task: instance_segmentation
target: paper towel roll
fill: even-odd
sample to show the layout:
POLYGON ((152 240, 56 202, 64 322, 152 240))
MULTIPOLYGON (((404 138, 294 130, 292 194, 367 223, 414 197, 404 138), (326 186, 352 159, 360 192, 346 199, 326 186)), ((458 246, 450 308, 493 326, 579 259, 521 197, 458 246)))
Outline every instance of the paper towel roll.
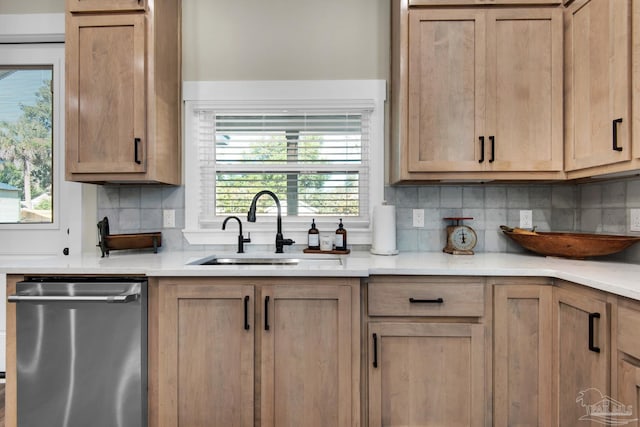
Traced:
POLYGON ((396 246, 396 223, 395 206, 384 204, 380 206, 375 206, 373 210, 372 227, 372 242, 371 253, 378 255, 394 255, 398 253, 396 246))

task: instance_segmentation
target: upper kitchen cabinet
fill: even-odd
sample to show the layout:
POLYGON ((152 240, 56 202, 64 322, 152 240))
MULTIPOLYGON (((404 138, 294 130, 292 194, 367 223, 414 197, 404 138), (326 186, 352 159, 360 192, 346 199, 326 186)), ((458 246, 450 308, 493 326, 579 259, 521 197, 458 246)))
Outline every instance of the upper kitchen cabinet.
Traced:
MULTIPOLYGON (((121 12, 79 13, 68 11, 66 15, 66 180, 99 183, 108 182, 181 184, 181 134, 180 115, 181 81, 180 2, 164 0, 146 0, 145 10, 121 12)), ((77 3, 90 5, 95 1, 67 1, 68 8, 77 3)), ((127 3, 138 3, 121 1, 106 2, 115 6, 127 3)))
POLYGON ((120 11, 143 10, 145 9, 145 0, 67 0, 66 3, 67 10, 71 12, 90 12, 113 11, 120 11))
POLYGON ((563 177, 562 138, 562 10, 558 8, 441 8, 409 7, 406 1, 396 0, 392 12, 392 156, 391 178, 392 182, 447 179, 546 179, 563 177))
POLYGON ((565 68, 567 76, 565 83, 565 149, 566 169, 570 178, 596 175, 633 168, 631 164, 632 154, 637 157, 640 153, 632 148, 632 73, 637 73, 635 64, 632 72, 631 51, 639 48, 632 38, 632 9, 635 16, 634 23, 638 20, 638 8, 632 5, 631 0, 580 0, 571 4, 565 11, 565 68))
POLYGON ((490 5, 557 5, 562 3, 561 0, 409 0, 409 6, 442 6, 471 5, 483 6, 490 5))

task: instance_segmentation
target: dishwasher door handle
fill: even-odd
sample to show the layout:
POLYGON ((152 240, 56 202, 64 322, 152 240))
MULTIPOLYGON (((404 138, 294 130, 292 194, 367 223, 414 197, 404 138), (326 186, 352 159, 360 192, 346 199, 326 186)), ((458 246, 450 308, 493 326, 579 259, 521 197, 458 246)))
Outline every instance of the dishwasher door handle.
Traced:
POLYGON ((135 301, 139 299, 140 295, 139 293, 123 293, 125 294, 109 295, 83 296, 57 295, 55 296, 23 295, 17 294, 8 296, 8 302, 15 302, 13 303, 22 302, 94 302, 117 303, 127 303, 135 301))

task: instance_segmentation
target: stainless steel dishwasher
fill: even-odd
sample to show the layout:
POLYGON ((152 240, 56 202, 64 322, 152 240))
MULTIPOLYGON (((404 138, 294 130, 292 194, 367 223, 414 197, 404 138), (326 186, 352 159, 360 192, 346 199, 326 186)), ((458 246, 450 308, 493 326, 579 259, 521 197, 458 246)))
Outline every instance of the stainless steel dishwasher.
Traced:
POLYGON ((17 415, 18 427, 147 427, 147 281, 139 278, 122 278, 34 277, 16 284, 16 294, 8 296, 8 301, 16 303, 17 329, 17 415))

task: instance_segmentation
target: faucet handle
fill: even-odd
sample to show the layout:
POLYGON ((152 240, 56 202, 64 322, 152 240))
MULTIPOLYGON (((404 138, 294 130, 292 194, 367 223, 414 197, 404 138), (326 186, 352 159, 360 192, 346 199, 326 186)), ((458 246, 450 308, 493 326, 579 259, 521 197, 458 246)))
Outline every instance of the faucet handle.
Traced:
POLYGON ((243 243, 249 243, 251 242, 250 233, 251 232, 248 232, 248 236, 247 238, 243 238, 243 243))

